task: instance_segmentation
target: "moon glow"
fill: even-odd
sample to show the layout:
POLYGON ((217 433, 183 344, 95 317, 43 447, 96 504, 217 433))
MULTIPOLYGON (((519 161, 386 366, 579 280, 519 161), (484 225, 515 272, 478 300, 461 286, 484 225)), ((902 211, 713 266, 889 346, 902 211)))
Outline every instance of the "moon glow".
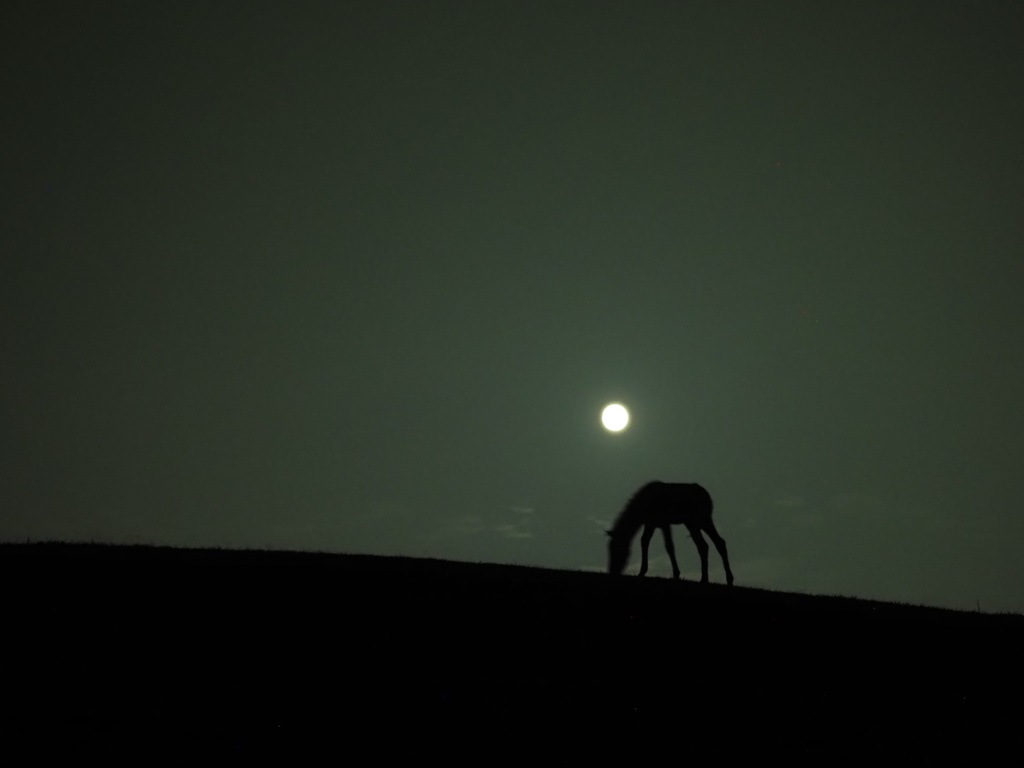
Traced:
POLYGON ((613 403, 606 406, 603 410, 601 416, 601 420, 604 427, 611 432, 619 432, 627 427, 629 420, 629 414, 625 407, 618 403, 613 403))

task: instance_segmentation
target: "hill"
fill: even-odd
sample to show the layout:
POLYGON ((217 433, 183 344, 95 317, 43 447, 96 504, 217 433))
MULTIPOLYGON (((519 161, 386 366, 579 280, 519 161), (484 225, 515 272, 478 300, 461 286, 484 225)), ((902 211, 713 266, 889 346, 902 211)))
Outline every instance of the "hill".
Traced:
POLYGON ((1024 618, 743 588, 501 565, 336 554, 56 544, 0 545, 0 573, 7 588, 3 742, 8 749, 106 751, 173 748, 190 754, 322 750, 343 754, 371 748, 378 754, 499 756, 557 744, 566 756, 656 757, 665 746, 681 757, 696 751, 834 761, 930 755, 976 759, 979 753, 1024 752, 1017 728, 1024 618))

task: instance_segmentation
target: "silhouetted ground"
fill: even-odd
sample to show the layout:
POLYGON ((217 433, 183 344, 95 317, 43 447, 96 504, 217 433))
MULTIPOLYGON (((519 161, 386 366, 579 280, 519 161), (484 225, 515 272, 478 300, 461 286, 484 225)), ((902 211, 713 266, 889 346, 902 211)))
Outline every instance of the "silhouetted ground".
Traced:
POLYGON ((850 764, 929 759, 974 764, 982 756, 1024 755, 1021 726, 1023 618, 672 581, 508 566, 332 554, 39 544, 0 546, 0 572, 5 586, 3 707, 0 711, 0 751, 44 758, 63 752, 261 756, 315 751, 380 760, 399 755, 418 759, 601 758, 681 760, 700 755, 850 764))

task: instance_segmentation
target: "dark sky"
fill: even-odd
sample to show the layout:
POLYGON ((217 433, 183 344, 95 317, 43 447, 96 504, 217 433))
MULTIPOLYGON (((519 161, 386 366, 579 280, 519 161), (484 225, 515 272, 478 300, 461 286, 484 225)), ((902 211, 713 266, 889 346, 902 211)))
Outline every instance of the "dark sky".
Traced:
MULTIPOLYGON (((603 569, 605 528, 640 484, 651 479, 700 482, 711 491, 739 584, 990 610, 1024 611, 1021 460, 1024 456, 1024 194, 1024 29, 1016 2, 420 2, 28 3, 5 5, 0 44, 0 483, 0 540, 50 539, 312 549, 603 569), (599 409, 613 399, 632 409, 631 428, 615 436, 600 428, 599 409)), ((685 577, 700 573, 695 552, 682 531, 676 537, 685 577)), ((652 571, 670 573, 659 540, 652 571)))

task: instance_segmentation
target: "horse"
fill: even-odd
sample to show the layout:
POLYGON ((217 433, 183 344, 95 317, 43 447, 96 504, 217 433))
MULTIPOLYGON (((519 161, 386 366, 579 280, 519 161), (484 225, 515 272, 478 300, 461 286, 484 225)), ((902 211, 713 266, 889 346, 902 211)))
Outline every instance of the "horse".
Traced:
POLYGON ((698 484, 653 481, 645 485, 634 494, 609 531, 609 574, 621 575, 629 559, 631 543, 639 528, 643 526, 641 541, 641 564, 639 576, 644 576, 648 569, 648 547, 655 530, 661 528, 667 552, 672 564, 673 578, 680 578, 680 570, 676 559, 671 530, 671 525, 685 525, 697 548, 701 562, 702 583, 708 583, 708 545, 701 533, 706 531, 722 558, 728 585, 733 585, 734 579, 730 566, 725 541, 717 531, 712 520, 713 503, 709 492, 698 484))

